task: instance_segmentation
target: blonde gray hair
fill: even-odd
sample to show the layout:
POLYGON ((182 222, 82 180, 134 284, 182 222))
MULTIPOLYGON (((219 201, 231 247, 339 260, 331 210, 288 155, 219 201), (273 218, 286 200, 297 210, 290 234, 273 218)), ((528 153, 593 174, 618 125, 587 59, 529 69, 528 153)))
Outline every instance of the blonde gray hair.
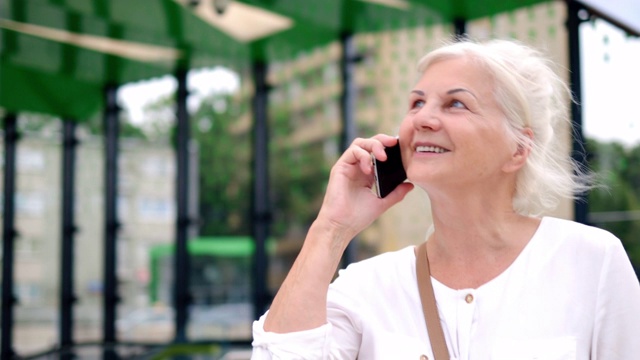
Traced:
POLYGON ((573 99, 570 89, 565 83, 553 70, 553 63, 538 50, 515 41, 501 40, 493 40, 483 43, 465 41, 450 43, 427 54, 418 62, 418 69, 422 74, 430 65, 444 60, 463 57, 470 59, 487 71, 494 80, 496 100, 505 114, 507 131, 520 146, 528 147, 530 151, 526 164, 518 173, 513 203, 514 210, 524 215, 538 215, 555 208, 562 198, 576 199, 577 195, 591 188, 592 177, 577 164, 566 151, 561 151, 558 129, 563 126, 571 127, 568 106, 573 99), (528 137, 523 131, 528 127, 533 133, 533 138, 528 137))

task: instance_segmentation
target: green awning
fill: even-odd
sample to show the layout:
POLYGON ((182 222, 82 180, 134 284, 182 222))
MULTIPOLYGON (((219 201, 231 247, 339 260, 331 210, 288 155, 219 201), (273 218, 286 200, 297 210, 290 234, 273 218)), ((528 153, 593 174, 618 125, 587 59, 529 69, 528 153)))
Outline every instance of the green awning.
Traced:
MULTIPOLYGON (((231 259, 235 261, 243 259, 251 259, 255 249, 255 243, 252 237, 246 236, 216 236, 214 237, 199 237, 187 242, 187 252, 190 257, 197 257, 202 256, 231 259)), ((149 290, 151 301, 154 302, 158 300, 158 291, 160 271, 159 270, 161 259, 173 258, 175 250, 175 244, 159 244, 152 247, 149 252, 149 263, 150 275, 149 290)), ((271 238, 266 245, 267 252, 273 254, 275 250, 276 242, 271 238)))
MULTIPOLYGON (((255 244, 252 237, 234 236, 217 236, 215 237, 199 237, 187 242, 187 250, 189 254, 193 256, 198 255, 202 255, 222 257, 248 257, 252 256, 255 248, 255 244)), ((174 255, 175 244, 160 244, 152 247, 150 251, 150 255, 152 259, 157 259, 164 256, 174 255)), ((275 242, 271 239, 267 244, 268 251, 272 253, 275 249, 275 242)))
POLYGON ((43 71, 37 71, 30 68, 3 62, 0 62, 0 105, 10 112, 18 112, 25 111, 54 114, 63 118, 78 119, 86 119, 103 106, 101 85, 94 83, 88 82, 43 71))

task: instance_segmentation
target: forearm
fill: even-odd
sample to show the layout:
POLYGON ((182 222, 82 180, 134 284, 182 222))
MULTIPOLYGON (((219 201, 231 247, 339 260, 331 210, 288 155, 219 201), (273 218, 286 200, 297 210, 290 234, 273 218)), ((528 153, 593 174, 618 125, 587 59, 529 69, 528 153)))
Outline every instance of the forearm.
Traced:
POLYGON ((344 231, 340 231, 325 222, 316 220, 310 229, 301 250, 288 275, 283 283, 274 300, 267 315, 264 326, 264 331, 283 333, 312 329, 321 326, 327 322, 326 308, 327 292, 345 248, 352 236, 344 231))

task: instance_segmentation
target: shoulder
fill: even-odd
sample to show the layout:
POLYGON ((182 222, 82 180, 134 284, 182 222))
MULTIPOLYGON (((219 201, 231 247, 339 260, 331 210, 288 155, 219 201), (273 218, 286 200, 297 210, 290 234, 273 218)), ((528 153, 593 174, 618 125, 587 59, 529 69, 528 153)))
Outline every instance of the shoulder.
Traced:
POLYGON ((542 259, 546 258, 563 265, 565 269, 572 269, 585 272, 633 271, 629 258, 620 239, 610 232, 600 228, 563 219, 548 217, 544 217, 536 236, 538 245, 534 246, 536 255, 542 259))
POLYGON ((610 232, 599 228, 564 219, 549 217, 543 217, 539 227, 529 244, 521 256, 526 259, 531 271, 547 272, 545 271, 573 273, 588 273, 593 277, 606 268, 612 256, 616 258, 626 257, 626 253, 620 240, 610 232))
POLYGON ((383 253, 361 261, 351 264, 345 269, 339 271, 339 277, 367 274, 369 276, 379 274, 386 274, 399 272, 404 273, 408 269, 415 267, 415 255, 413 245, 399 250, 383 253))
POLYGON ((613 234, 606 230, 597 227, 584 224, 569 220, 551 217, 544 217, 540 226, 538 234, 556 241, 567 242, 567 245, 583 248, 591 248, 594 250, 605 250, 612 247, 622 247, 621 241, 613 234))
POLYGON ((331 285, 331 289, 341 292, 353 293, 354 292, 378 292, 383 288, 402 286, 406 284, 410 281, 415 281, 415 262, 414 247, 410 246, 399 250, 385 253, 351 264, 345 269, 340 270, 336 279, 331 285))

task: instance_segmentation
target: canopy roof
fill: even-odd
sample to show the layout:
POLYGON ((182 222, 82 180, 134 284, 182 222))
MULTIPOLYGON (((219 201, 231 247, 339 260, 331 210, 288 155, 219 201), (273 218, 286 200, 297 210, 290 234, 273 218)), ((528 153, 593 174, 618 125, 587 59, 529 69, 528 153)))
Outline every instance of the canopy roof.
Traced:
POLYGON ((366 32, 452 21, 457 18, 472 19, 540 2, 540 0, 333 0, 310 1, 290 0, 133 0, 4 0, 0 4, 0 107, 10 112, 30 111, 45 113, 81 121, 95 114, 103 105, 103 88, 107 85, 126 83, 174 73, 178 69, 245 64, 255 61, 277 61, 289 58, 300 52, 338 39, 342 33, 366 32), (216 6, 224 9, 221 15, 216 10, 216 6))
MULTIPOLYGON (((234 0, 6 0, 0 2, 0 106, 10 112, 29 111, 46 113, 82 121, 97 112, 103 105, 103 89, 106 85, 126 83, 173 73, 177 70, 220 65, 236 66, 256 61, 272 62, 289 58, 302 51, 337 40, 344 33, 370 32, 429 24, 453 22, 457 19, 470 20, 543 2, 542 0, 234 0)), ((635 0, 622 0, 629 2, 623 24, 633 23, 634 17, 640 19, 638 5, 629 4, 635 0)), ((611 12, 602 0, 588 0, 589 4, 605 14, 611 12)), ((610 15, 618 16, 615 8, 610 15)), ((629 25, 627 29, 638 30, 629 25)))

